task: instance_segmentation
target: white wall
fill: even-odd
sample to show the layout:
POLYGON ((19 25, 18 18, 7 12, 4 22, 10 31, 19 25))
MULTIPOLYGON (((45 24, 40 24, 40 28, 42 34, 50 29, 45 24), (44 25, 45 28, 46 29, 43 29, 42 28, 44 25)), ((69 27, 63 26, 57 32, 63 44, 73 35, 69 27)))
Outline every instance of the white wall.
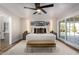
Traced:
POLYGON ((25 23, 27 23, 25 19, 21 19, 21 33, 22 33, 27 30, 27 24, 25 23))
POLYGON ((12 17, 12 43, 13 43, 19 40, 19 38, 20 40, 22 36, 21 31, 21 25, 20 18, 16 17, 12 17))
POLYGON ((55 32, 57 32, 57 19, 53 18, 52 21, 52 30, 55 32))
POLYGON ((21 33, 24 33, 24 31, 28 31, 30 34, 31 30, 31 25, 30 24, 31 20, 30 19, 26 19, 24 18, 22 19, 21 20, 21 33))

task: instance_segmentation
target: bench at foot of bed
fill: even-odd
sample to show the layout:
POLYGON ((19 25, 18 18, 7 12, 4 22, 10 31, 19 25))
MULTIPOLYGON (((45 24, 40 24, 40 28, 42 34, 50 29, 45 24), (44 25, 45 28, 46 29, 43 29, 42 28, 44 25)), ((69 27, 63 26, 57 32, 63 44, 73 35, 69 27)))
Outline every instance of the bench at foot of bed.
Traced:
POLYGON ((27 42, 27 46, 30 47, 55 47, 56 45, 55 41, 51 40, 30 40, 27 42))
POLYGON ((27 43, 27 50, 31 50, 32 53, 34 49, 32 48, 38 48, 39 49, 40 48, 47 49, 47 47, 49 51, 51 51, 53 50, 51 49, 56 47, 56 45, 55 41, 51 40, 29 40, 27 43))

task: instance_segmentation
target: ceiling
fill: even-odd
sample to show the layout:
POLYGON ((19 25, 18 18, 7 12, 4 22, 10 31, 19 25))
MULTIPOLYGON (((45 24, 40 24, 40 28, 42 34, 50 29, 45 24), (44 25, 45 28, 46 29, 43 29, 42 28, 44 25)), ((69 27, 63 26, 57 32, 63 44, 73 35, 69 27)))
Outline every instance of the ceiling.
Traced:
MULTIPOLYGON (((34 10, 26 9, 24 9, 24 6, 29 7, 35 7, 33 3, 3 3, 1 4, 0 5, 1 6, 5 8, 12 13, 20 17, 25 18, 29 17, 33 19, 42 19, 40 18, 45 19, 50 19, 54 17, 58 19, 61 18, 66 17, 64 16, 72 15, 74 13, 78 13, 79 9, 79 4, 77 3, 54 3, 54 7, 46 8, 42 8, 47 11, 47 14, 42 13, 41 15, 36 14, 34 15, 33 16, 34 10)), ((48 3, 42 3, 39 5, 43 6, 44 5, 48 5, 48 3)))

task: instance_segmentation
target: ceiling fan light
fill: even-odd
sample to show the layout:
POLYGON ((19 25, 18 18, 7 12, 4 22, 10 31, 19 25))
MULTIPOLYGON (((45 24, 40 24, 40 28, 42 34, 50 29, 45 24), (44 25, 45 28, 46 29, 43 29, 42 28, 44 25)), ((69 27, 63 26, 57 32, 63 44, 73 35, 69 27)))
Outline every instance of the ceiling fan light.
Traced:
POLYGON ((39 13, 41 13, 41 10, 39 9, 35 10, 39 13))

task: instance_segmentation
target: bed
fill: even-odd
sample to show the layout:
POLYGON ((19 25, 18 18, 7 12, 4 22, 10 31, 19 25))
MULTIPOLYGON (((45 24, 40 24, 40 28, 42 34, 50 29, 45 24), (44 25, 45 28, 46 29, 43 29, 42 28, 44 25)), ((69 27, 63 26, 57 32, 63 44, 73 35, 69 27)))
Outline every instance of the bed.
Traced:
POLYGON ((49 33, 42 34, 30 33, 32 34, 28 34, 26 37, 26 42, 28 42, 30 40, 52 40, 55 44, 56 36, 56 35, 49 33))
MULTIPOLYGON (((34 48, 36 49, 37 47, 37 49, 42 48, 48 48, 48 51, 52 51, 52 46, 53 48, 56 47, 56 42, 55 44, 56 36, 54 34, 48 33, 38 34, 34 33, 32 34, 33 33, 29 34, 26 36, 26 43, 27 51, 33 52, 34 48)), ((39 50, 38 49, 38 51, 39 51, 39 50)))

